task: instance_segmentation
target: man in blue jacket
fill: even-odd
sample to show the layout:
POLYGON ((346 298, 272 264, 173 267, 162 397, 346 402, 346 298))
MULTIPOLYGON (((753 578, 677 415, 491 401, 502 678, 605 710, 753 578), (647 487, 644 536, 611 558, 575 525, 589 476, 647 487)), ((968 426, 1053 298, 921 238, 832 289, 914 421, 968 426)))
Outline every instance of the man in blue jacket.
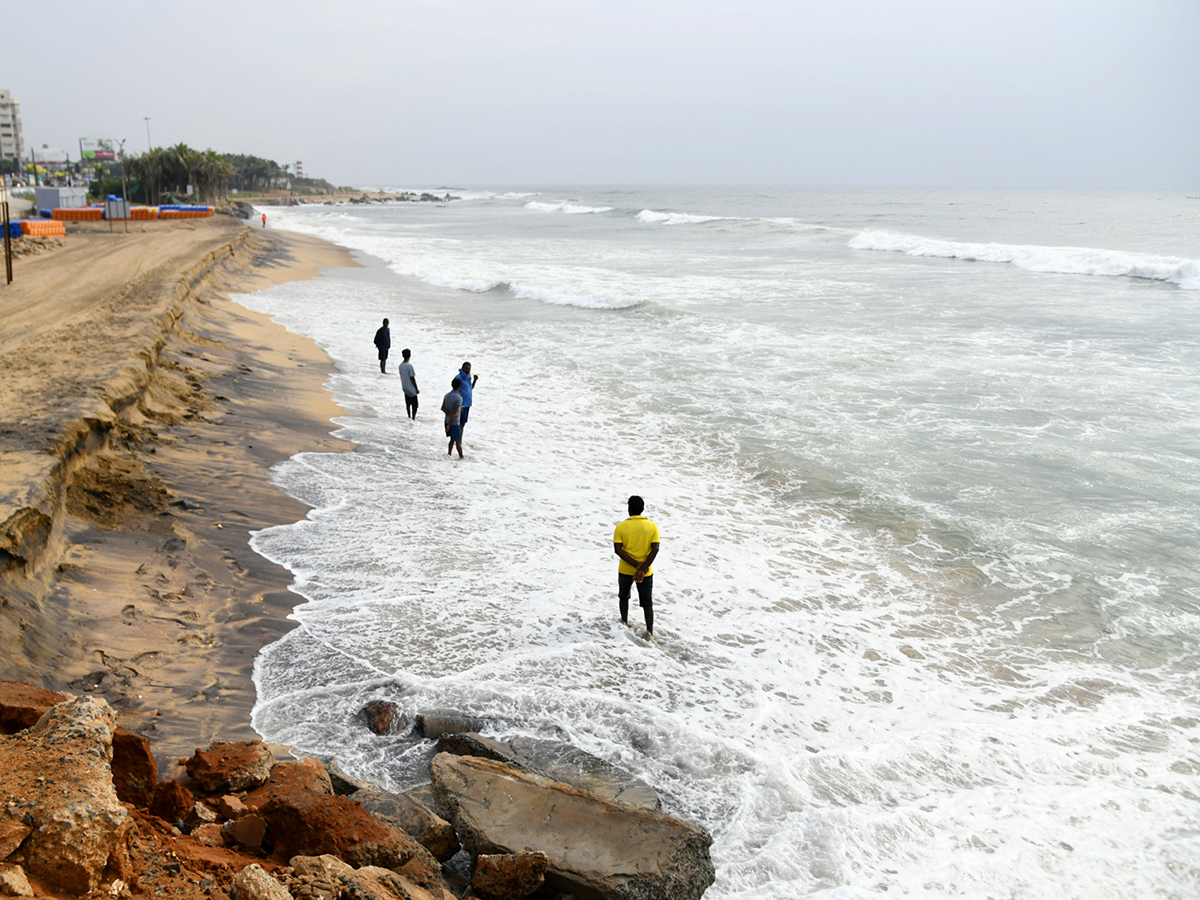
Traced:
POLYGON ((472 403, 472 391, 478 379, 478 375, 471 376, 471 363, 465 360, 457 376, 461 383, 459 391, 462 397, 462 405, 460 419, 460 427, 464 429, 467 423, 472 403))

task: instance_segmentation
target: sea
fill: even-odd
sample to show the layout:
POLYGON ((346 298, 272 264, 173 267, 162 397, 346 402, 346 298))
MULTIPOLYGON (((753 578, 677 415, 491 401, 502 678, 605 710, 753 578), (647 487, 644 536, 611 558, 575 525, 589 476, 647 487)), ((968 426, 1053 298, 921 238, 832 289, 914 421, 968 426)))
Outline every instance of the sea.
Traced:
POLYGON ((303 452, 271 469, 276 486, 313 507, 304 520, 253 534, 254 549, 294 573, 295 629, 258 655, 253 725, 262 735, 397 792, 427 781, 432 745, 409 734, 374 735, 359 713, 373 699, 393 700, 408 715, 447 710, 484 719, 489 737, 564 740, 646 781, 660 793, 664 811, 707 828, 717 878, 705 898, 1200 898, 1200 199, 1181 192, 595 187, 437 188, 440 201, 268 208, 268 225, 352 247, 362 265, 236 298, 319 343, 334 361, 326 385, 345 414, 329 424, 349 452, 303 452), (646 641, 635 599, 628 629, 619 621, 612 533, 636 493, 662 534, 654 578, 655 640, 646 641), (478 377, 461 460, 448 454, 439 405, 464 360, 478 377), (408 420, 395 366, 409 347, 421 392, 416 421, 408 420), (384 316, 392 323, 388 374, 380 374, 372 339, 384 316))

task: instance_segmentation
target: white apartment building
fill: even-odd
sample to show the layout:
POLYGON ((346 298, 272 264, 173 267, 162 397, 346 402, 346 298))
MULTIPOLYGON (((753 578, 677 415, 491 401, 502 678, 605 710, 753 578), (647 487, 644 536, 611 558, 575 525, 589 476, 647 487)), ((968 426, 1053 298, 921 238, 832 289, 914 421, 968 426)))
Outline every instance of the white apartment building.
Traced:
POLYGON ((12 98, 9 90, 0 90, 0 158, 9 159, 22 158, 24 154, 24 147, 20 114, 20 104, 12 98))

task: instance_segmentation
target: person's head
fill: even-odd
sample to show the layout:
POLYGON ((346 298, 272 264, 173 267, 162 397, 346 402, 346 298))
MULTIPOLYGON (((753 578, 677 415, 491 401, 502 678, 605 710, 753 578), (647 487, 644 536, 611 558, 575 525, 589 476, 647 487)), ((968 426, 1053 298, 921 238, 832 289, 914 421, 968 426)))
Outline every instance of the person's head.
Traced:
POLYGON ((461 369, 464 374, 470 374, 471 370, 471 363, 467 361, 463 361, 461 369))
POLYGON ((384 327, 388 326, 389 322, 388 318, 384 318, 382 323, 384 327))
POLYGON ((411 354, 410 349, 407 348, 402 350, 402 355, 403 359, 407 361, 409 359, 411 354))
POLYGON ((633 516, 640 515, 644 509, 644 499, 637 495, 631 495, 628 500, 628 509, 629 515, 633 516))
POLYGON ((462 382, 458 377, 453 378, 451 383, 452 387, 456 391, 461 388, 462 382))

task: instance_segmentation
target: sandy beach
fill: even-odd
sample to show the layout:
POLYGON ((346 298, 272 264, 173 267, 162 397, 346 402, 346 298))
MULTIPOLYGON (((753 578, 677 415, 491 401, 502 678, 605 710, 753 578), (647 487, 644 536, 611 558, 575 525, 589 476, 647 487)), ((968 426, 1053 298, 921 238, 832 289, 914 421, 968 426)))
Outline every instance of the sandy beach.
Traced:
POLYGON ((328 436, 338 409, 322 386, 333 365, 320 348, 228 299, 231 293, 253 291, 288 280, 319 277, 318 268, 355 265, 347 251, 314 239, 261 229, 221 216, 208 220, 141 224, 129 233, 75 225, 61 247, 17 260, 14 284, 0 288, 0 631, 3 678, 22 679, 47 688, 102 697, 118 710, 123 727, 151 738, 161 765, 214 740, 251 740, 249 713, 255 698, 251 675, 255 653, 290 627, 289 573, 254 554, 247 545, 249 531, 302 518, 307 507, 279 493, 267 480, 269 466, 305 448, 344 452, 351 447, 328 436))

